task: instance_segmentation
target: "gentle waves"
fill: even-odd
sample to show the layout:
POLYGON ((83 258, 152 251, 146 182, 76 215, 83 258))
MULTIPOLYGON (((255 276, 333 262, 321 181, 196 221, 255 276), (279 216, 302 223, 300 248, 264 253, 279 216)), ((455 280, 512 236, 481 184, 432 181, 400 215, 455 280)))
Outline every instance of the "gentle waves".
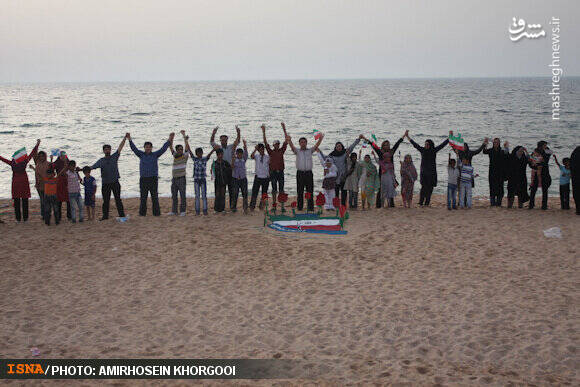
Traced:
MULTIPOLYGON (((182 143, 180 130, 187 130, 192 148, 200 146, 209 152, 209 139, 213 126, 220 125, 219 134, 228 134, 232 143, 235 136, 234 124, 239 124, 250 151, 262 140, 260 125, 266 122, 269 142, 283 137, 279 122, 284 121, 295 142, 303 135, 314 145, 313 128, 326 133, 321 149, 327 154, 338 140, 348 146, 361 132, 368 137, 374 132, 381 143, 386 138, 393 144, 408 128, 412 138, 421 144, 429 137, 437 144, 446 138, 450 129, 461 133, 472 149, 478 147, 485 137, 499 137, 513 146, 524 145, 531 151, 538 140, 546 140, 559 158, 568 157, 575 146, 579 145, 580 78, 565 78, 562 82, 562 113, 560 121, 551 120, 550 78, 519 78, 512 79, 331 80, 317 81, 265 81, 153 83, 42 84, 0 84, 0 153, 7 158, 23 145, 30 152, 37 138, 42 140, 41 149, 47 151, 53 148, 63 149, 79 166, 90 165, 102 156, 102 145, 109 142, 115 149, 126 132, 130 132, 136 144, 141 148, 144 141, 152 141, 155 148, 160 147, 171 131, 176 132, 176 144, 182 143)), ((139 162, 127 144, 119 160, 123 197, 138 196, 139 162)), ((481 154, 472 161, 478 175, 474 195, 488 196, 488 156, 481 154)), ((159 159, 160 195, 169 196, 172 158, 169 151, 159 159)), ((437 154, 439 182, 435 192, 444 194, 447 181, 446 167, 449 147, 437 154)), ((294 156, 289 149, 286 154, 286 191, 292 194, 296 191, 294 156)), ((8 165, 0 164, 0 198, 11 197, 11 171, 8 165)), ((419 153, 406 142, 400 147, 401 155, 411 154, 417 167, 421 164, 419 153)), ((557 195, 559 171, 551 161, 552 195, 557 195)), ((322 168, 315 157, 315 191, 321 190, 322 168)), ((188 165, 188 196, 193 196, 192 161, 188 165)), ((253 161, 249 160, 247 166, 250 185, 254 169, 253 161)), ((213 183, 208 180, 208 194, 213 196, 213 183)), ((400 181, 398 155, 395 159, 397 177, 400 181)), ((32 187, 34 183, 34 171, 28 170, 32 187)), ((100 184, 100 172, 93 172, 95 176, 100 184)))

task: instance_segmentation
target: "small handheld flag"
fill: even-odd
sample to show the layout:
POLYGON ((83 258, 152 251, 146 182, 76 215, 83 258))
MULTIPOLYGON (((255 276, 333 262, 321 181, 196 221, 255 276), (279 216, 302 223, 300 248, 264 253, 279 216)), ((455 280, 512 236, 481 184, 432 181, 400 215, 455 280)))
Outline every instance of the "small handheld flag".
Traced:
POLYGON ((27 156, 27 155, 25 147, 23 147, 15 152, 12 157, 16 163, 19 163, 25 160, 27 156))
POLYGON ((450 134, 449 137, 449 144, 452 148, 457 150, 459 151, 463 151, 464 149, 464 141, 460 133, 457 133, 456 137, 450 134))
POLYGON ((375 134, 371 134, 372 141, 371 144, 376 148, 378 148, 377 141, 378 143, 377 136, 376 138, 375 134))
POLYGON ((314 139, 317 140, 321 137, 322 133, 316 129, 313 130, 314 139))
POLYGON ((60 150, 57 148, 55 149, 51 149, 51 156, 53 156, 58 157, 59 155, 60 150))

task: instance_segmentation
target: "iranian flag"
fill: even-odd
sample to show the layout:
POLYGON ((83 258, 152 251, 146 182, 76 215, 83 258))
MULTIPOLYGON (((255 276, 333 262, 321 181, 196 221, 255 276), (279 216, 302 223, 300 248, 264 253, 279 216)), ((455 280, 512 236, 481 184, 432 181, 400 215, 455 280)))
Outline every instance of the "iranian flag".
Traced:
POLYGON ((17 163, 19 163, 26 160, 27 155, 25 146, 15 152, 12 157, 13 160, 17 163))
POLYGON ((464 149, 464 141, 459 132, 456 136, 454 136, 450 134, 449 137, 449 145, 454 149, 455 149, 459 151, 463 151, 464 149))
POLYGON ((321 137, 322 133, 316 129, 313 130, 314 139, 317 140, 321 137))

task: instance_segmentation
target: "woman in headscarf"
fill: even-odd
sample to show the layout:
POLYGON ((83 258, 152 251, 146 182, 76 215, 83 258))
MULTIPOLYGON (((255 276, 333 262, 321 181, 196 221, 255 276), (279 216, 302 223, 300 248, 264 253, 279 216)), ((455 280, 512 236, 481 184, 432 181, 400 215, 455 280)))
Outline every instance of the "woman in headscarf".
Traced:
POLYGON ((507 166, 508 187, 508 208, 512 208, 513 206, 515 196, 518 196, 518 208, 523 208, 523 204, 529 200, 529 196, 527 192, 527 182, 526 169, 528 165, 528 157, 527 150, 521 146, 516 146, 509 157, 508 168, 507 166))
MULTIPOLYGON (((406 136, 414 147, 421 153, 420 176, 420 181, 421 185, 419 205, 422 206, 429 206, 433 189, 437 184, 436 156, 438 151, 444 148, 449 143, 449 137, 436 147, 435 148, 434 143, 431 139, 427 139, 423 147, 419 145, 409 137, 408 132, 406 132, 406 136)), ((453 135, 453 131, 449 131, 449 135, 453 135)))
POLYGON ((570 156, 570 166, 572 185, 573 196, 575 204, 576 210, 576 214, 580 215, 580 162, 580 146, 577 146, 570 156))
POLYGON ((380 182, 377 169, 372 162, 370 155, 366 154, 362 162, 363 171, 362 172, 364 176, 360 179, 363 180, 362 191, 361 195, 362 199, 363 211, 365 208, 365 204, 367 204, 367 208, 370 209, 371 204, 374 200, 375 195, 377 190, 380 186, 380 182))
POLYGON ((388 207, 395 207, 394 198, 396 195, 396 189, 397 183, 395 177, 394 165, 391 153, 387 152, 388 153, 384 153, 382 158, 377 161, 380 167, 380 192, 382 196, 382 202, 385 203, 386 202, 388 207))
POLYGON ((539 141, 537 144, 537 148, 543 160, 536 167, 538 167, 541 179, 534 179, 530 188, 530 196, 529 209, 533 209, 535 205, 535 193, 540 185, 542 189, 542 210, 547 210, 548 194, 548 190, 551 184, 551 178, 549 170, 549 162, 552 152, 548 147, 546 141, 539 141))
POLYGON ((15 217, 17 222, 24 221, 25 223, 28 219, 29 210, 28 212, 28 200, 31 196, 28 177, 26 169, 29 162, 36 154, 41 140, 37 140, 36 144, 31 153, 26 156, 25 152, 17 159, 12 158, 11 160, 4 158, 0 156, 0 160, 9 165, 10 165, 13 173, 12 180, 12 197, 14 201, 15 217))
POLYGON ((491 206, 496 206, 501 207, 504 194, 504 183, 507 178, 507 170, 509 159, 509 151, 508 147, 509 145, 507 141, 504 144, 503 150, 500 145, 500 138, 494 138, 492 148, 483 150, 483 153, 489 155, 489 169, 488 176, 490 196, 490 202, 491 206))
MULTIPOLYGON (((387 140, 383 141, 380 148, 373 142, 368 140, 367 138, 363 136, 364 140, 370 144, 380 160, 387 154, 391 154, 391 160, 393 160, 396 151, 402 142, 404 138, 408 131, 406 131, 404 135, 398 140, 391 149, 390 142, 387 140)), ((383 202, 383 198, 384 196, 379 188, 376 199, 376 207, 381 209, 383 202)), ((379 169, 379 180, 382 172, 379 169)))
POLYGON ((362 133, 348 148, 345 148, 342 142, 336 142, 334 149, 330 154, 326 155, 321 152, 323 158, 330 157, 337 169, 337 175, 335 189, 335 197, 341 197, 341 205, 346 205, 347 195, 347 191, 344 186, 346 178, 347 168, 347 156, 350 155, 363 137, 362 133))
POLYGON ((417 179, 418 175, 415 167, 413 163, 411 155, 407 154, 401 164, 400 172, 401 176, 401 191, 403 203, 403 207, 410 208, 412 203, 414 184, 417 179))

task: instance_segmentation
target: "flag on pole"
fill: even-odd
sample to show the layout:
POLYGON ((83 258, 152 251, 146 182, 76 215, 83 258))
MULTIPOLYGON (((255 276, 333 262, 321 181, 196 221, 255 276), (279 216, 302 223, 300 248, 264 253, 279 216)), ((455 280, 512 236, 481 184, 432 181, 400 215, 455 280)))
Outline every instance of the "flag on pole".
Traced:
POLYGON ((457 133, 456 137, 450 134, 449 137, 449 144, 452 148, 457 150, 459 151, 463 151, 464 149, 464 141, 460 133, 457 133))
POLYGON ((317 140, 321 137, 322 133, 316 129, 313 130, 314 139, 317 140))
POLYGON ((375 134, 371 134, 372 141, 371 143, 374 147, 378 148, 377 141, 378 143, 377 136, 376 138, 375 134))
POLYGON ((25 160, 27 156, 26 150, 25 147, 23 147, 15 152, 12 157, 15 161, 17 163, 19 163, 25 160))

